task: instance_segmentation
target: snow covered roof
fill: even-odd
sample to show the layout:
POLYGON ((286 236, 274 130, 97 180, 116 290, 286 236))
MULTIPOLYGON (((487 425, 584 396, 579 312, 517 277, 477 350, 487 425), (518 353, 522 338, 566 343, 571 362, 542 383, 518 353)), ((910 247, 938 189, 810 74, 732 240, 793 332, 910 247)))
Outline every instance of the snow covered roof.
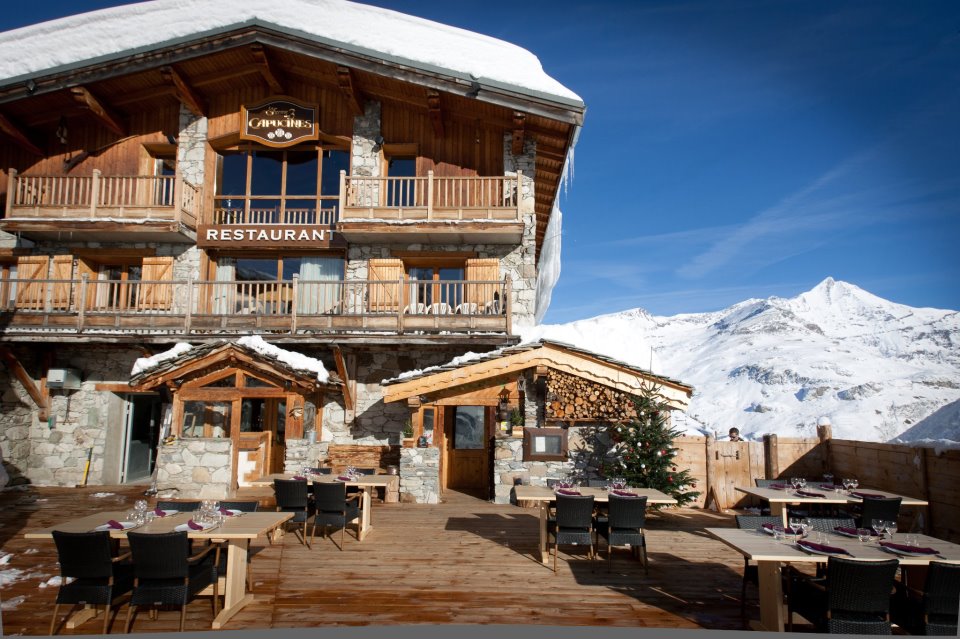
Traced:
POLYGON ((579 96, 546 74, 537 57, 527 50, 498 39, 386 9, 340 0, 286 0, 277 4, 255 0, 154 0, 80 14, 0 33, 0 87, 33 77, 70 70, 241 28, 262 27, 326 45, 428 71, 441 72, 467 80, 577 106, 584 104, 579 96))

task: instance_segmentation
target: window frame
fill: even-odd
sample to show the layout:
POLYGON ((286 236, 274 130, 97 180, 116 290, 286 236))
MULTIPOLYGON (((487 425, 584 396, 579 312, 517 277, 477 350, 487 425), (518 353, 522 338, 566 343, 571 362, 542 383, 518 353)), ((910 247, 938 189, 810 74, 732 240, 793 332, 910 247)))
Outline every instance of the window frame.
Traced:
POLYGON ((523 438, 523 461, 569 461, 569 430, 566 428, 545 426, 547 427, 525 427, 523 438), (560 453, 540 453, 533 451, 532 440, 536 436, 555 437, 560 437, 560 453))

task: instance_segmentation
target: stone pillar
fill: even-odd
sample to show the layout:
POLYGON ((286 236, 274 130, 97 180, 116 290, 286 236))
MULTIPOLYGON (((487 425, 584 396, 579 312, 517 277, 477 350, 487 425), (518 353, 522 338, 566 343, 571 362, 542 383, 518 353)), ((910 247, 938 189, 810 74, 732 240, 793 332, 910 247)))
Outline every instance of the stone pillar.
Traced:
POLYGON ((184 180, 200 187, 204 184, 206 151, 208 132, 208 121, 206 117, 199 117, 193 114, 188 108, 181 104, 180 109, 177 155, 177 174, 184 180))
POLYGON ((494 502, 500 504, 510 504, 510 495, 516 479, 529 481, 529 474, 523 463, 522 438, 515 438, 511 436, 494 438, 494 470, 493 474, 494 488, 494 502))
POLYGON ((231 479, 232 441, 225 439, 180 439, 158 447, 157 472, 158 497, 198 498, 203 499, 226 499, 231 491, 231 479))
POLYGON ((430 447, 426 448, 402 448, 400 463, 400 501, 433 504, 439 503, 440 483, 439 471, 440 459, 440 449, 430 447))
POLYGON ((531 139, 525 140, 521 155, 513 155, 511 151, 512 141, 510 134, 505 134, 503 146, 505 175, 516 175, 516 171, 521 171, 523 176, 519 196, 519 208, 524 227, 521 244, 503 259, 503 265, 506 275, 512 279, 512 312, 514 325, 531 325, 535 323, 537 273, 536 268, 536 232, 534 180, 535 174, 536 142, 531 139))
MULTIPOLYGON (((351 164, 351 175, 359 177, 378 177, 382 175, 382 157, 381 150, 376 147, 376 140, 380 137, 381 121, 381 106, 379 102, 370 101, 365 104, 365 114, 354 117, 351 164)), ((361 205, 369 206, 379 204, 380 196, 378 184, 369 184, 364 188, 357 190, 357 199, 361 205)))

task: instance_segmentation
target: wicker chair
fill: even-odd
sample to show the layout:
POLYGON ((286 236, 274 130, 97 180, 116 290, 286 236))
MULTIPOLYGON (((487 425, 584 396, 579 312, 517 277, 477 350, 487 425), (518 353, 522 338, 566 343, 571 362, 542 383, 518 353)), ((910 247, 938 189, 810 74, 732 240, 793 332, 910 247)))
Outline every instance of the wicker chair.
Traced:
POLYGON ((960 565, 933 561, 929 563, 923 590, 919 592, 898 585, 898 592, 893 602, 893 618, 899 626, 914 634, 941 636, 958 636, 958 607, 960 607, 960 565))
POLYGON ((62 581, 57 596, 50 627, 50 635, 55 634, 60 604, 92 604, 105 606, 103 624, 103 634, 107 634, 111 607, 117 597, 131 590, 133 579, 132 566, 124 561, 130 557, 129 552, 113 557, 113 544, 109 532, 105 531, 76 533, 53 531, 52 535, 56 544, 62 581), (66 584, 66 578, 73 580, 66 584))
POLYGON ((319 482, 312 485, 316 511, 311 532, 311 543, 318 524, 322 526, 322 535, 326 534, 328 526, 333 526, 340 529, 341 533, 339 548, 342 552, 344 542, 344 534, 347 523, 357 521, 357 537, 359 541, 360 531, 360 508, 358 504, 360 498, 358 494, 347 497, 345 484, 341 482, 319 482))
MULTIPOLYGON (((746 620, 746 592, 748 583, 752 583, 759 588, 759 578, 758 567, 755 563, 751 564, 749 558, 744 557, 744 564, 741 593, 741 617, 746 620)), ((737 529, 759 529, 764 524, 778 525, 783 523, 780 516, 735 515, 737 529)))
POLYGON ((133 557, 134 584, 127 615, 126 632, 130 632, 135 616, 136 608, 143 606, 180 605, 180 632, 184 630, 186 605, 208 586, 213 586, 213 614, 215 618, 218 613, 218 574, 214 551, 219 546, 210 544, 194 555, 189 554, 188 536, 186 532, 155 533, 143 533, 129 532, 127 538, 133 557))
POLYGON ((856 528, 856 524, 854 519, 849 517, 808 517, 807 519, 810 524, 812 530, 827 533, 833 533, 835 528, 839 527, 856 528))
POLYGON ((308 522, 314 511, 314 505, 310 499, 307 482, 303 480, 291 479, 292 480, 274 479, 274 486, 277 511, 284 512, 293 512, 294 516, 290 521, 296 524, 302 524, 301 540, 309 549, 309 545, 306 535, 308 522))
POLYGON ((249 501, 224 501, 220 502, 220 508, 228 510, 238 510, 242 512, 257 512, 259 506, 259 502, 255 500, 251 500, 249 501))
POLYGON ((192 500, 188 501, 158 500, 156 504, 156 508, 164 510, 177 510, 181 512, 191 512, 199 510, 201 502, 192 500))
POLYGON ((895 497, 891 498, 871 498, 863 499, 858 515, 856 515, 857 525, 863 527, 871 527, 871 522, 875 519, 880 519, 886 521, 897 521, 899 514, 901 503, 901 497, 895 497))
POLYGON ((828 560, 827 577, 818 579, 796 572, 792 574, 789 581, 788 606, 789 631, 793 631, 793 612, 798 612, 813 623, 819 632, 847 634, 891 634, 890 613, 890 600, 899 563, 896 559, 877 561, 864 561, 830 556, 828 560))
POLYGON ((608 517, 606 523, 597 526, 597 532, 607 540, 608 562, 612 558, 612 546, 629 546, 633 554, 642 556, 645 574, 648 574, 648 564, 644 531, 647 500, 647 496, 635 497, 623 497, 611 494, 608 499, 608 517))
POLYGON ((589 546, 589 556, 593 559, 595 544, 593 522, 594 499, 592 495, 585 496, 557 495, 556 508, 556 523, 552 535, 554 542, 554 554, 553 569, 555 573, 559 545, 564 544, 578 545, 584 544, 589 546))

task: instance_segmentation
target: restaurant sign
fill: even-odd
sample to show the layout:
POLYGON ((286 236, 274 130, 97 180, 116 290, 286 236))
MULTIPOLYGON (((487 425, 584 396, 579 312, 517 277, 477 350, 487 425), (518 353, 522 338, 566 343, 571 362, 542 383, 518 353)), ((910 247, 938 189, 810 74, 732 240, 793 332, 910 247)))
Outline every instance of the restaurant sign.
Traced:
POLYGON ((253 140, 269 146, 278 147, 287 147, 309 140, 317 140, 319 133, 317 125, 318 106, 296 102, 289 98, 271 98, 270 100, 254 105, 243 105, 241 109, 242 123, 240 138, 246 140, 253 140))
POLYGON ((319 228, 314 225, 207 225, 200 224, 198 230, 197 245, 201 248, 233 248, 278 249, 292 248, 315 249, 342 248, 347 244, 339 233, 329 228, 319 228))

